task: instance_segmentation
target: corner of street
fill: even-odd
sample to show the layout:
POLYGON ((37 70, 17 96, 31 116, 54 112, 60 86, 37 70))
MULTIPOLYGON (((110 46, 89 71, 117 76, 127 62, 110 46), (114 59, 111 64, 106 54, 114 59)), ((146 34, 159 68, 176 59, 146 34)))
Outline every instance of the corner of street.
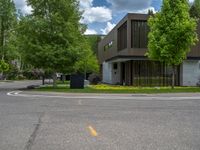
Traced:
POLYGON ((24 91, 18 90, 29 85, 39 85, 39 81, 20 81, 9 83, 0 83, 1 90, 0 95, 0 145, 1 149, 12 150, 20 150, 24 149, 39 150, 56 150, 67 149, 69 150, 82 149, 86 150, 91 149, 102 149, 111 150, 116 149, 120 150, 129 149, 136 149, 138 150, 149 149, 153 150, 158 149, 175 149, 179 150, 188 149, 198 150, 200 138, 200 121, 199 117, 200 113, 200 94, 159 94, 155 95, 139 94, 94 94, 52 93, 24 91))

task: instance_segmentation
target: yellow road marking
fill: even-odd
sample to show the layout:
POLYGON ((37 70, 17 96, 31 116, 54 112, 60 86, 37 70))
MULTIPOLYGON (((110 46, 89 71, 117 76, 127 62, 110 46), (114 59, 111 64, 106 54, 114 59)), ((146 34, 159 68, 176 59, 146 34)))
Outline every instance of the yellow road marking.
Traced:
POLYGON ((91 135, 95 137, 99 136, 98 135, 97 131, 91 126, 88 126, 88 128, 90 132, 91 135))

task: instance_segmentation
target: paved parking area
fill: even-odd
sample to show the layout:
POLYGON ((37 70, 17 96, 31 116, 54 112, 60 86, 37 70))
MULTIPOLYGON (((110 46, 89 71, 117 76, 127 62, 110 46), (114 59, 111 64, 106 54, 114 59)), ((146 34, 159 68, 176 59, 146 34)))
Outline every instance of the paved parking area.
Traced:
POLYGON ((7 91, 1 89, 0 96, 0 149, 3 150, 87 150, 164 150, 200 150, 200 99, 198 94, 148 95, 105 95, 93 94, 89 95, 81 94, 65 94, 29 92, 20 92, 10 87, 7 91), (7 95, 10 91, 12 95, 7 95))

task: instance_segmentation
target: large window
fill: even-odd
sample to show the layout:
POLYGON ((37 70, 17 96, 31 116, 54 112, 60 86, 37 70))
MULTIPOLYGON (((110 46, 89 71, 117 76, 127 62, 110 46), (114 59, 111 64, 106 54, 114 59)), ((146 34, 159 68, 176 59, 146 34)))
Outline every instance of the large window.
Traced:
POLYGON ((123 49, 127 48, 127 22, 126 22, 119 28, 118 29, 118 50, 123 50, 123 49))
POLYGON ((132 27, 131 32, 131 40, 132 38, 131 42, 132 40, 131 44, 132 48, 147 48, 148 38, 148 33, 149 29, 148 28, 147 21, 135 20, 133 20, 132 22, 131 29, 132 27))

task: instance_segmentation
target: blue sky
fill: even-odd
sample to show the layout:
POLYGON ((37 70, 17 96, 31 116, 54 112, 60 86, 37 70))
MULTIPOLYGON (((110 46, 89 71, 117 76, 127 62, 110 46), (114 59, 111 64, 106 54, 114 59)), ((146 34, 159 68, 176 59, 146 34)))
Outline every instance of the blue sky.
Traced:
POLYGON ((150 9, 154 10, 155 11, 159 11, 161 6, 162 0, 80 0, 80 6, 83 11, 84 11, 83 16, 85 18, 80 21, 88 25, 88 29, 86 33, 87 34, 106 34, 124 17, 128 12, 137 13, 145 13, 150 9))
MULTIPOLYGON (((85 34, 107 34, 127 13, 147 13, 148 10, 151 9, 156 12, 157 11, 159 11, 162 3, 162 0, 79 0, 80 2, 80 10, 83 11, 83 18, 79 21, 82 23, 87 24, 88 28, 85 34)), ((31 12, 31 8, 26 5, 26 0, 14 0, 16 5, 17 9, 22 9, 20 10, 24 13, 29 13, 31 12)), ((192 1, 194 0, 189 0, 192 1)))

